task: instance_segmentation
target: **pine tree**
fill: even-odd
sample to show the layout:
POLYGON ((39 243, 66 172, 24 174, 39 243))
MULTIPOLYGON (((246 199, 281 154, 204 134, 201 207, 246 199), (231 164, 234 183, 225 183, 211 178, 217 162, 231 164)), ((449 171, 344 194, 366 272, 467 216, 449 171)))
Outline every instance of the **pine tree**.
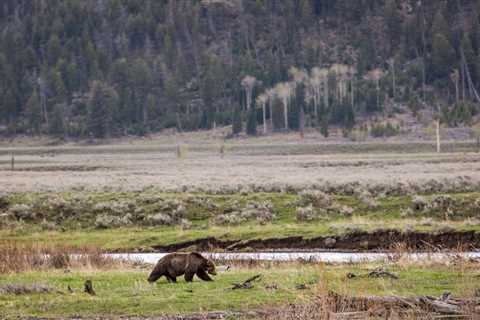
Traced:
POLYGON ((454 64, 455 60, 455 52, 447 38, 443 35, 438 33, 434 35, 433 43, 432 56, 432 62, 433 70, 436 76, 441 78, 449 75, 454 64))
POLYGON ((37 90, 35 88, 28 100, 26 106, 26 112, 27 122, 29 126, 34 134, 39 134, 41 125, 41 108, 39 95, 37 90))
POLYGON ((91 95, 89 103, 89 115, 88 128, 91 135, 98 138, 103 138, 109 136, 112 131, 112 113, 115 112, 116 105, 118 102, 118 96, 114 89, 107 86, 100 81, 96 81, 92 84, 90 96, 91 95))
POLYGON ((253 107, 249 110, 248 114, 248 117, 246 129, 246 133, 249 135, 254 136, 257 134, 257 111, 255 107, 253 107))
POLYGON ((61 53, 61 48, 60 41, 57 35, 53 34, 50 38, 47 44, 47 52, 48 60, 49 64, 54 66, 57 62, 57 61, 60 57, 61 53))
POLYGON ((51 121, 49 125, 49 132, 51 135, 58 136, 63 136, 65 133, 64 113, 65 111, 65 103, 59 103, 54 106, 52 114, 51 121))
POLYGON ((233 135, 237 135, 241 133, 242 131, 242 125, 241 108, 238 104, 237 106, 235 106, 233 115, 232 124, 232 133, 233 135))
POLYGON ((322 117, 321 121, 321 125, 320 130, 321 134, 326 138, 329 136, 328 123, 328 118, 326 117, 322 117))

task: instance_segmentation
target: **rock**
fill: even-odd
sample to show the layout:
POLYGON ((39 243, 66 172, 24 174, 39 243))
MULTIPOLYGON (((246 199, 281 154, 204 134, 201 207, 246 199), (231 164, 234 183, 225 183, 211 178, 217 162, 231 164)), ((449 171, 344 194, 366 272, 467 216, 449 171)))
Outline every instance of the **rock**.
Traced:
POLYGON ((324 244, 326 248, 334 248, 337 241, 335 240, 337 239, 331 238, 327 238, 324 240, 324 244))

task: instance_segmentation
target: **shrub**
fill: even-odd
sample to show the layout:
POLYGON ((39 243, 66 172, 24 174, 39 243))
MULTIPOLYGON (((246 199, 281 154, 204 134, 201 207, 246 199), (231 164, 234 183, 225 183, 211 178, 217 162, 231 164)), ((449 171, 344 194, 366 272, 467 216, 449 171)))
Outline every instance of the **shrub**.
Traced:
POLYGON ((306 207, 297 207, 296 210, 296 220, 299 221, 311 221, 315 220, 319 218, 319 216, 318 212, 314 209, 312 205, 310 205, 306 207))
POLYGON ((300 197, 300 203, 303 205, 307 205, 311 204, 313 207, 320 208, 327 208, 331 206, 333 202, 331 196, 321 191, 317 190, 305 190, 299 193, 300 197))
POLYGON ((414 196, 411 202, 411 210, 412 208, 413 212, 418 213, 426 211, 428 208, 428 203, 425 198, 424 198, 420 196, 414 196))
POLYGON ((380 123, 374 124, 372 125, 370 129, 370 134, 374 137, 390 137, 398 135, 400 132, 400 128, 397 124, 397 126, 392 125, 389 121, 385 124, 380 123))

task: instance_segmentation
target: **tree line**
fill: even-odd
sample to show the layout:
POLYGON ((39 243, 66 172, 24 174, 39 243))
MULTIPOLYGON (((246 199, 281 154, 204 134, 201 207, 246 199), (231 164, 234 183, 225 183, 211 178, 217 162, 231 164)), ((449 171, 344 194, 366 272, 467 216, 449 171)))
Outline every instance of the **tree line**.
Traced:
POLYGON ((316 127, 326 136, 330 125, 337 125, 348 131, 356 125, 358 116, 388 115, 404 111, 401 106, 408 106, 413 113, 429 107, 449 125, 467 124, 478 111, 480 70, 480 0, 427 1, 423 0, 284 0, 214 0, 157 1, 146 0, 3 0, 0 9, 0 135, 47 134, 63 137, 106 137, 126 135, 142 135, 168 128, 183 130, 211 129, 216 126, 232 125, 234 134, 246 130, 250 135, 276 130, 302 130, 306 126, 316 127))

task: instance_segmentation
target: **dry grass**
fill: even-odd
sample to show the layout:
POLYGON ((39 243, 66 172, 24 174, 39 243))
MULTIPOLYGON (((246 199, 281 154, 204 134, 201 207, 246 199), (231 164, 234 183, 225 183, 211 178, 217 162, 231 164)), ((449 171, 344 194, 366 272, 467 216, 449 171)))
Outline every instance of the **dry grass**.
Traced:
POLYGON ((15 272, 37 271, 51 269, 62 269, 67 270, 72 268, 79 269, 114 269, 122 267, 126 262, 103 255, 101 251, 92 247, 75 248, 67 246, 50 246, 44 243, 34 244, 24 244, 13 242, 0 242, 0 274, 15 272))
POLYGON ((54 148, 44 147, 0 148, 0 192, 25 192, 60 191, 81 189, 94 190, 116 190, 127 191, 153 188, 168 191, 182 191, 233 192, 241 189, 256 191, 260 189, 277 191, 294 189, 298 190, 356 183, 364 185, 393 185, 406 184, 421 185, 433 180, 447 182, 459 177, 470 177, 465 182, 475 189, 480 183, 480 173, 477 169, 480 155, 472 152, 474 148, 468 149, 469 153, 464 153, 462 149, 439 155, 420 145, 412 149, 409 145, 400 143, 389 145, 378 143, 368 145, 343 143, 333 144, 294 141, 270 138, 262 138, 245 141, 235 141, 226 145, 224 153, 220 154, 217 141, 183 140, 179 138, 176 142, 172 140, 154 140, 140 144, 122 144, 99 146, 65 146, 54 148), (15 154, 16 171, 10 171, 11 153, 15 154), (188 150, 179 157, 178 148, 188 150))

